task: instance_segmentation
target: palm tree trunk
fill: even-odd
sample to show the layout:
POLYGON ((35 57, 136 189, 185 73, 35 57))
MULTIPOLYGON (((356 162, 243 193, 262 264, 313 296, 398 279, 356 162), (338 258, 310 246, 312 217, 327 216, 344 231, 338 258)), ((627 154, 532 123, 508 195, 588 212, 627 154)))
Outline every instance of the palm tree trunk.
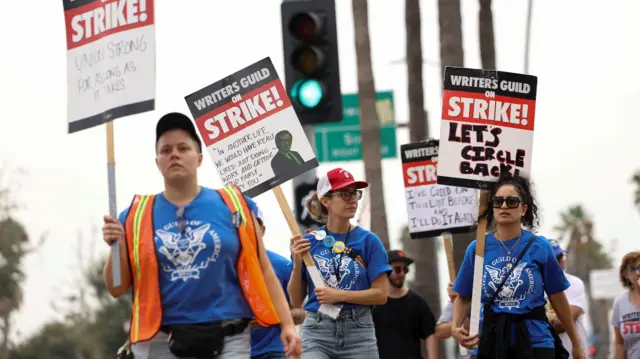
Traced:
POLYGON ((0 319, 2 322, 2 341, 0 344, 0 359, 7 359, 9 356, 8 349, 9 345, 10 323, 10 314, 8 314, 0 319))
POLYGON ((371 231, 378 235, 382 241, 386 249, 390 249, 386 216, 381 165, 380 132, 380 128, 375 105, 375 87, 372 68, 369 32, 368 25, 368 7, 367 0, 352 0, 352 6, 354 21, 355 44, 357 61, 359 103, 361 114, 360 126, 362 138, 367 140, 362 141, 363 160, 365 168, 365 176, 370 185, 369 189, 371 210, 371 231))
POLYGON ((479 11, 479 37, 481 60, 483 69, 496 69, 496 60, 495 47, 494 32, 493 19, 491 7, 492 0, 480 0, 479 3, 480 6, 479 11))
MULTIPOLYGON (((441 75, 444 75, 444 70, 446 66, 464 66, 464 59, 461 17, 460 0, 438 0, 439 21, 440 33, 439 31, 440 43, 441 67, 441 75)), ((453 253, 456 270, 458 270, 461 264, 468 246, 475 238, 475 232, 470 233, 453 235, 453 253)))
MULTIPOLYGON (((424 109, 424 96, 422 64, 421 17, 419 0, 405 0, 406 50, 408 87, 410 142, 418 142, 429 138, 427 121, 424 109)), ((440 287, 438 275, 438 249, 434 238, 426 238, 412 242, 415 271, 415 291, 426 300, 431 310, 437 318, 441 312, 440 299, 440 287)), ((438 350, 441 354, 438 358, 445 358, 444 341, 438 341, 439 345, 438 350)))

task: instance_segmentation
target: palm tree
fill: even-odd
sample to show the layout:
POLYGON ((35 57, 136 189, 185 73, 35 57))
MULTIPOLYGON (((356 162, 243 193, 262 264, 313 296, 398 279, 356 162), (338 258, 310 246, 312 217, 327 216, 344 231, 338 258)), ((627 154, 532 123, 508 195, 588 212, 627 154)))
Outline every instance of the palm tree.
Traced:
POLYGON ((492 0, 479 0, 479 39, 481 59, 483 69, 496 69, 496 62, 495 45, 494 34, 493 17, 491 7, 492 0))
MULTIPOLYGON (((422 64, 421 17, 420 4, 419 0, 405 0, 406 50, 408 86, 410 141, 415 143, 427 139, 429 135, 428 125, 424 109, 424 96, 422 64)), ((413 253, 415 261, 415 291, 426 300, 434 315, 438 316, 441 312, 440 299, 440 286, 438 276, 438 249, 434 238, 426 238, 410 242, 412 250, 407 252, 413 253)), ((439 341, 438 353, 444 353, 444 345, 443 341, 439 341)))
POLYGON ((599 243, 593 237, 593 222, 590 217, 580 205, 570 206, 567 211, 560 214, 561 218, 560 224, 555 227, 559 241, 567 238, 565 247, 568 253, 566 268, 568 272, 582 279, 585 285, 585 289, 589 297, 589 316, 591 320, 594 333, 600 338, 595 342, 596 353, 593 359, 607 359, 609 352, 609 327, 607 317, 609 308, 611 303, 607 300, 594 300, 591 295, 591 287, 589 274, 591 270, 598 269, 611 268, 611 262, 599 243))
MULTIPOLYGON (((438 0, 439 34, 440 41, 441 75, 444 75, 445 66, 464 66, 464 60, 460 0, 438 0)), ((475 232, 470 233, 453 235, 453 253, 455 266, 458 270, 464 258, 467 247, 475 238, 475 232)))
POLYGON ((386 249, 390 249, 386 216, 381 165, 380 132, 380 128, 375 106, 376 98, 375 87, 372 68, 370 42, 368 24, 368 5, 367 0, 353 0, 352 3, 357 61, 359 103, 361 114, 360 126, 362 138, 365 139, 362 143, 363 158, 366 179, 370 184, 369 192, 376 195, 370 197, 371 215, 371 231, 377 234, 382 241, 386 249))
POLYGON ((635 186, 634 203, 638 208, 640 211, 640 170, 638 170, 632 177, 632 182, 633 182, 635 186))

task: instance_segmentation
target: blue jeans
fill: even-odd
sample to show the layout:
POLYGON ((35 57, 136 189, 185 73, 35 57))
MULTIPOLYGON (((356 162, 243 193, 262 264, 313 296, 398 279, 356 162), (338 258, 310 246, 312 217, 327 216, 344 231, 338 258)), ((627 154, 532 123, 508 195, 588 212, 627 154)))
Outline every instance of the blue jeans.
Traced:
POLYGON ((284 352, 268 352, 253 356, 252 355, 251 359, 286 359, 286 356, 284 352))
POLYGON ((302 327, 302 352, 301 359, 379 359, 373 319, 370 308, 357 308, 343 309, 336 320, 317 312, 308 312, 302 327))

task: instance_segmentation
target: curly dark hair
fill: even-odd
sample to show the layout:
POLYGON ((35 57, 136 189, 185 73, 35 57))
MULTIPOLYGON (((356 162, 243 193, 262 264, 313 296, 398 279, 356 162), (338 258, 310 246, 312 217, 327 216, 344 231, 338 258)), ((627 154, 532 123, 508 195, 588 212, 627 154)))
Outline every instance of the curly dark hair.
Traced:
POLYGON ((489 190, 487 209, 481 217, 487 217, 487 228, 494 228, 495 226, 493 214, 493 209, 491 204, 496 193, 502 186, 509 185, 514 186, 520 197, 522 204, 529 206, 521 221, 524 227, 530 230, 534 230, 539 224, 539 219, 537 202, 533 190, 533 185, 527 177, 520 175, 513 175, 508 171, 503 171, 500 176, 497 182, 493 183, 489 190))

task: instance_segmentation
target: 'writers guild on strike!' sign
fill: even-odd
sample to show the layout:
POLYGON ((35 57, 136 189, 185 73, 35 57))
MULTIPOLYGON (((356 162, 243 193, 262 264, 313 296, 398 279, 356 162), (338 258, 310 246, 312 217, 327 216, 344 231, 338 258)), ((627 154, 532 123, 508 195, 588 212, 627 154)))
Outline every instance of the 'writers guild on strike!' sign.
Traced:
POLYGON ((440 156, 438 164, 438 183, 442 184, 484 189, 497 180, 501 172, 508 171, 515 175, 526 175, 530 174, 535 118, 535 106, 537 87, 537 77, 528 75, 489 70, 447 67, 445 72, 440 143, 440 156))
POLYGON ((154 0, 63 0, 66 29, 67 55, 68 129, 71 133, 94 127, 121 117, 153 110, 155 98, 155 45, 154 0))
POLYGON ((424 238, 437 236, 444 232, 457 233, 465 233, 473 231, 478 213, 478 204, 477 191, 469 188, 440 185, 436 183, 438 175, 436 169, 439 153, 438 140, 430 140, 425 142, 405 144, 401 146, 401 156, 407 206, 409 231, 412 239, 424 238))
POLYGON ((318 162, 288 97, 269 57, 267 57, 184 98, 196 122, 196 126, 224 184, 237 184, 245 195, 254 197, 303 173, 318 166, 318 162))

